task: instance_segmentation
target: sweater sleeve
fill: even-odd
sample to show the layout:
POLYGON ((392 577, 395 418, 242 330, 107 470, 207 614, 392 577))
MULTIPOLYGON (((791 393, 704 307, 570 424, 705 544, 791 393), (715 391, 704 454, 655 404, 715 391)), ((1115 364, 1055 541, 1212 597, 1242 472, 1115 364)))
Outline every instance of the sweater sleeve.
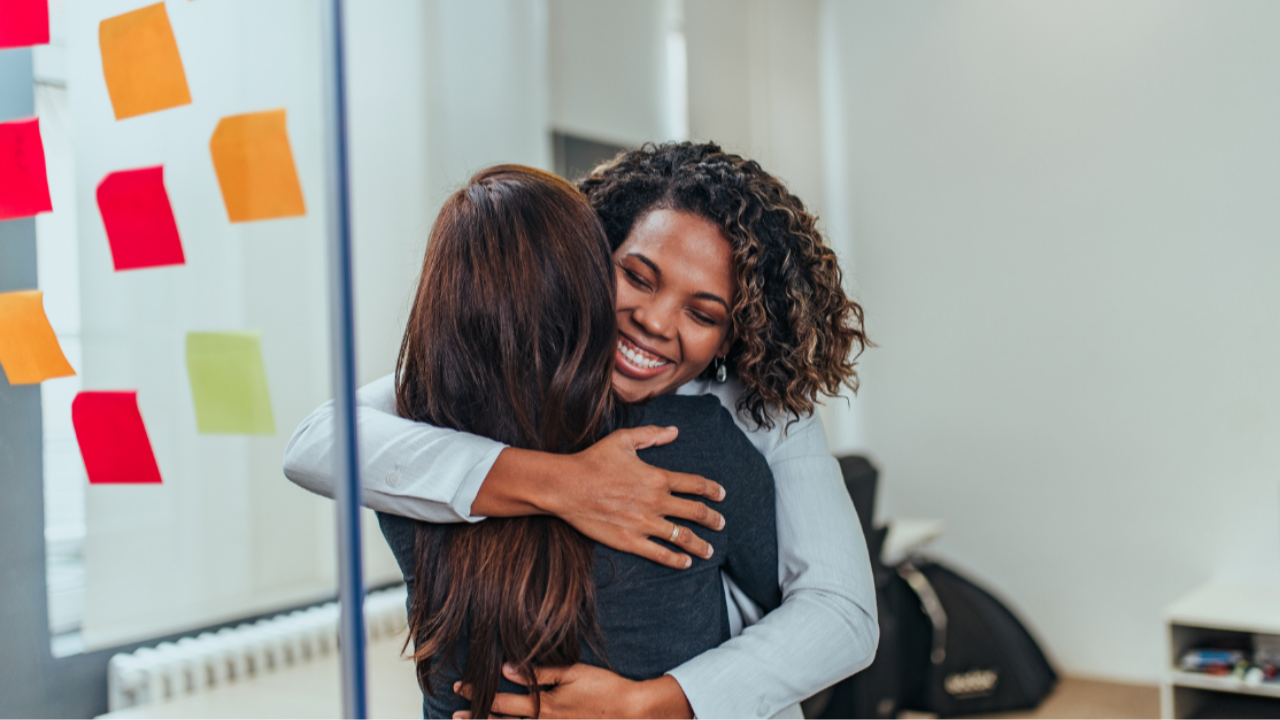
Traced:
MULTIPOLYGON (((471 515, 471 505, 504 445, 491 439, 404 419, 395 414, 394 376, 388 375, 361 388, 357 394, 357 433, 363 504, 375 510, 435 523, 474 522, 484 518, 471 515)), ((284 455, 283 470, 287 478, 304 489, 328 497, 334 496, 334 402, 328 401, 303 420, 290 439, 284 455)))
POLYGON ((775 493, 773 477, 768 464, 734 423, 728 411, 717 404, 712 428, 719 457, 719 475, 728 491, 721 510, 726 518, 726 525, 721 538, 712 542, 726 549, 724 571, 750 599, 766 611, 777 608, 782 601, 778 581, 778 537, 776 532, 775 493))

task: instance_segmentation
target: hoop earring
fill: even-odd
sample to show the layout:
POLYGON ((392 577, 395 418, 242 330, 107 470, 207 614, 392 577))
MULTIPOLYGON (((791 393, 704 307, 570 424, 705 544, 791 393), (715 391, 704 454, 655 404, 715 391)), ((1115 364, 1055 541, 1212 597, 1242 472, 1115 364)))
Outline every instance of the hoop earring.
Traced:
POLYGON ((715 378, 717 382, 722 383, 726 382, 727 376, 727 369, 725 365, 723 356, 714 358, 715 374, 715 378))

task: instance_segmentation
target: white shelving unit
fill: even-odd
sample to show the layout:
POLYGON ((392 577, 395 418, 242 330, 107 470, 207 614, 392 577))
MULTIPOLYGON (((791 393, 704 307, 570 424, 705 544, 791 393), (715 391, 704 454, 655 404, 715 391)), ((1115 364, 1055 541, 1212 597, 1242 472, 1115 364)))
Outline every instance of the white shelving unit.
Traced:
POLYGON ((1249 684, 1233 678, 1180 671, 1177 661, 1186 650, 1223 643, 1235 643, 1248 648, 1254 634, 1280 634, 1280 586, 1222 585, 1205 586, 1183 598, 1168 609, 1166 619, 1165 671, 1161 682, 1161 705, 1163 718, 1235 717, 1254 718, 1280 718, 1280 682, 1249 684))

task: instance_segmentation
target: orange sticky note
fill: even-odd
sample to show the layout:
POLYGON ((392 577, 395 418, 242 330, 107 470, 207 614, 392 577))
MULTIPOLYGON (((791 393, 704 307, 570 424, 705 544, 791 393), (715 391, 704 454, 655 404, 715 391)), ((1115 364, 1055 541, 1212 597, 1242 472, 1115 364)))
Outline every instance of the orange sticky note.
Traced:
POLYGON ((305 205, 287 133, 285 109, 272 110, 224 117, 218 122, 210 142, 213 163, 229 218, 232 223, 305 215, 305 205))
POLYGON ((35 384, 51 378, 75 375, 75 371, 67 361, 44 311, 41 290, 0 293, 0 363, 11 385, 35 384))
POLYGON ((118 120, 192 103, 176 40, 163 2, 103 20, 99 26, 99 38, 104 76, 116 118, 118 120))

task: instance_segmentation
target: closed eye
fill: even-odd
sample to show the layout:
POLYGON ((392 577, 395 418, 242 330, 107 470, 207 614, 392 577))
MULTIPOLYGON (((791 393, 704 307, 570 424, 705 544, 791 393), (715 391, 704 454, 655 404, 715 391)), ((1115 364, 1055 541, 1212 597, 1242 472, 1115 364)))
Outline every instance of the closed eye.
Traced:
POLYGON ((650 286, 648 282, 636 272, 623 266, 619 265, 619 267, 630 281, 634 284, 643 288, 648 289, 650 286))

